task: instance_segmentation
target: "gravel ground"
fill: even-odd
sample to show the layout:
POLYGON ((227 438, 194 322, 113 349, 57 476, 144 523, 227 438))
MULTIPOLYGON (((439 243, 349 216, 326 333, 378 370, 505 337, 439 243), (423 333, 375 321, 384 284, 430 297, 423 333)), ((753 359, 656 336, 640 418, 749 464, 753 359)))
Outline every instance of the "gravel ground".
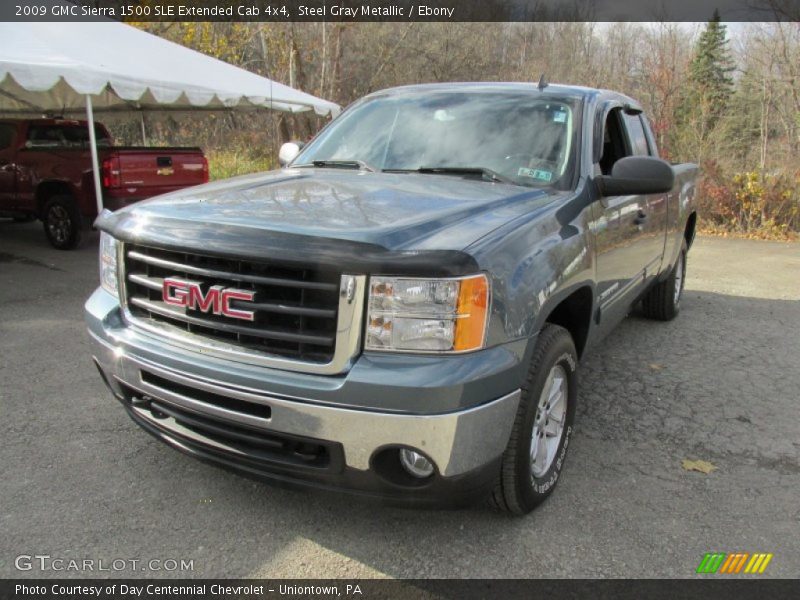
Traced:
POLYGON ((419 511, 388 508, 339 496, 278 490, 202 464, 159 443, 135 426, 105 389, 91 363, 89 340, 83 326, 82 305, 96 285, 96 235, 84 249, 67 253, 49 249, 39 226, 0 221, 0 459, 3 468, 0 511, 0 577, 64 575, 53 571, 15 571, 14 558, 24 553, 83 559, 193 560, 192 572, 121 571, 119 575, 223 577, 691 577, 705 551, 771 552, 775 555, 764 576, 800 576, 800 270, 800 245, 700 237, 690 253, 687 286, 681 316, 672 323, 653 323, 633 314, 584 360, 576 431, 559 489, 548 502, 526 518, 512 518, 481 508, 458 511, 419 511), (711 474, 683 471, 682 459, 703 459, 717 466, 711 474))

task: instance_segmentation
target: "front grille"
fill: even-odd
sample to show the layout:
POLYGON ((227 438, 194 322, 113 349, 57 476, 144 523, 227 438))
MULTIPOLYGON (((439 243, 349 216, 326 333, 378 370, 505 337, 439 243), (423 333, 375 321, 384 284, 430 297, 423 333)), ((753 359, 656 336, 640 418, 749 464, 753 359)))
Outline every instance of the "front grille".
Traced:
POLYGON ((176 331, 242 348, 248 351, 309 362, 326 363, 332 361, 336 340, 340 273, 323 270, 300 268, 262 262, 230 259, 201 254, 179 252, 126 243, 124 250, 125 303, 132 317, 145 322, 155 322, 176 331), (232 301, 231 308, 255 312, 252 322, 202 311, 196 308, 180 307, 162 302, 163 279, 171 277, 198 283, 205 294, 212 285, 255 292, 254 302, 232 301))

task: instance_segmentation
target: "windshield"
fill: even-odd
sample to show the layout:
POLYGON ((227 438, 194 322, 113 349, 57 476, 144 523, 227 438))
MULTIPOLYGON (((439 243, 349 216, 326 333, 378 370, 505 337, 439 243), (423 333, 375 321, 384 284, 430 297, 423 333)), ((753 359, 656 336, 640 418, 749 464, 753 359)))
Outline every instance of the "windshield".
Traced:
POLYGON ((463 91, 427 92, 382 96, 369 99, 351 108, 325 130, 297 157, 292 166, 309 165, 321 161, 360 163, 376 170, 393 171, 410 171, 434 169, 437 174, 448 174, 447 169, 472 169, 492 172, 518 185, 567 187, 571 184, 578 118, 577 101, 527 92, 512 93, 463 91))

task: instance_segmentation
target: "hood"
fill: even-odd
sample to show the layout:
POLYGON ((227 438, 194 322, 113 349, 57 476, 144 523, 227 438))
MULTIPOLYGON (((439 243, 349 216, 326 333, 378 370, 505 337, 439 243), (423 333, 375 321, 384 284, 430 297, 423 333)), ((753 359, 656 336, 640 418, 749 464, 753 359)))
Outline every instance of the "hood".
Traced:
POLYGON ((155 221, 174 220, 216 224, 316 237, 342 239, 376 245, 392 250, 415 249, 461 249, 508 221, 552 201, 555 195, 551 190, 529 189, 456 176, 440 175, 376 173, 338 169, 318 169, 302 168, 242 177, 180 191, 134 205, 124 211, 135 217, 155 221))
POLYGON ((292 168, 268 173, 245 176, 186 189, 133 205, 98 221, 98 226, 123 240, 202 251, 213 247, 214 253, 273 257, 278 250, 288 259, 315 256, 317 260, 336 263, 346 247, 348 259, 372 257, 385 264, 386 253, 406 257, 433 252, 450 252, 451 256, 439 255, 438 262, 454 259, 468 246, 514 218, 545 207, 564 192, 533 189, 449 175, 379 173, 339 169, 292 168))

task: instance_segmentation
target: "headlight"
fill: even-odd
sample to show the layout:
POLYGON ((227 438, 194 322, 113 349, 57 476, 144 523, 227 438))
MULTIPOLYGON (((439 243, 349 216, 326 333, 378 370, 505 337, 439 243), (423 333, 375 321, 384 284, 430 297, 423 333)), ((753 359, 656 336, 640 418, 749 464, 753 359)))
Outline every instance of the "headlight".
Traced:
POLYGON ((102 231, 100 235, 99 254, 99 267, 100 283, 103 288, 114 296, 118 296, 117 252, 117 241, 110 235, 102 231))
POLYGON ((464 352, 484 347, 490 295, 488 278, 483 274, 456 279, 428 279, 389 277, 371 277, 370 284, 368 322, 365 345, 367 350, 422 352, 464 352))

